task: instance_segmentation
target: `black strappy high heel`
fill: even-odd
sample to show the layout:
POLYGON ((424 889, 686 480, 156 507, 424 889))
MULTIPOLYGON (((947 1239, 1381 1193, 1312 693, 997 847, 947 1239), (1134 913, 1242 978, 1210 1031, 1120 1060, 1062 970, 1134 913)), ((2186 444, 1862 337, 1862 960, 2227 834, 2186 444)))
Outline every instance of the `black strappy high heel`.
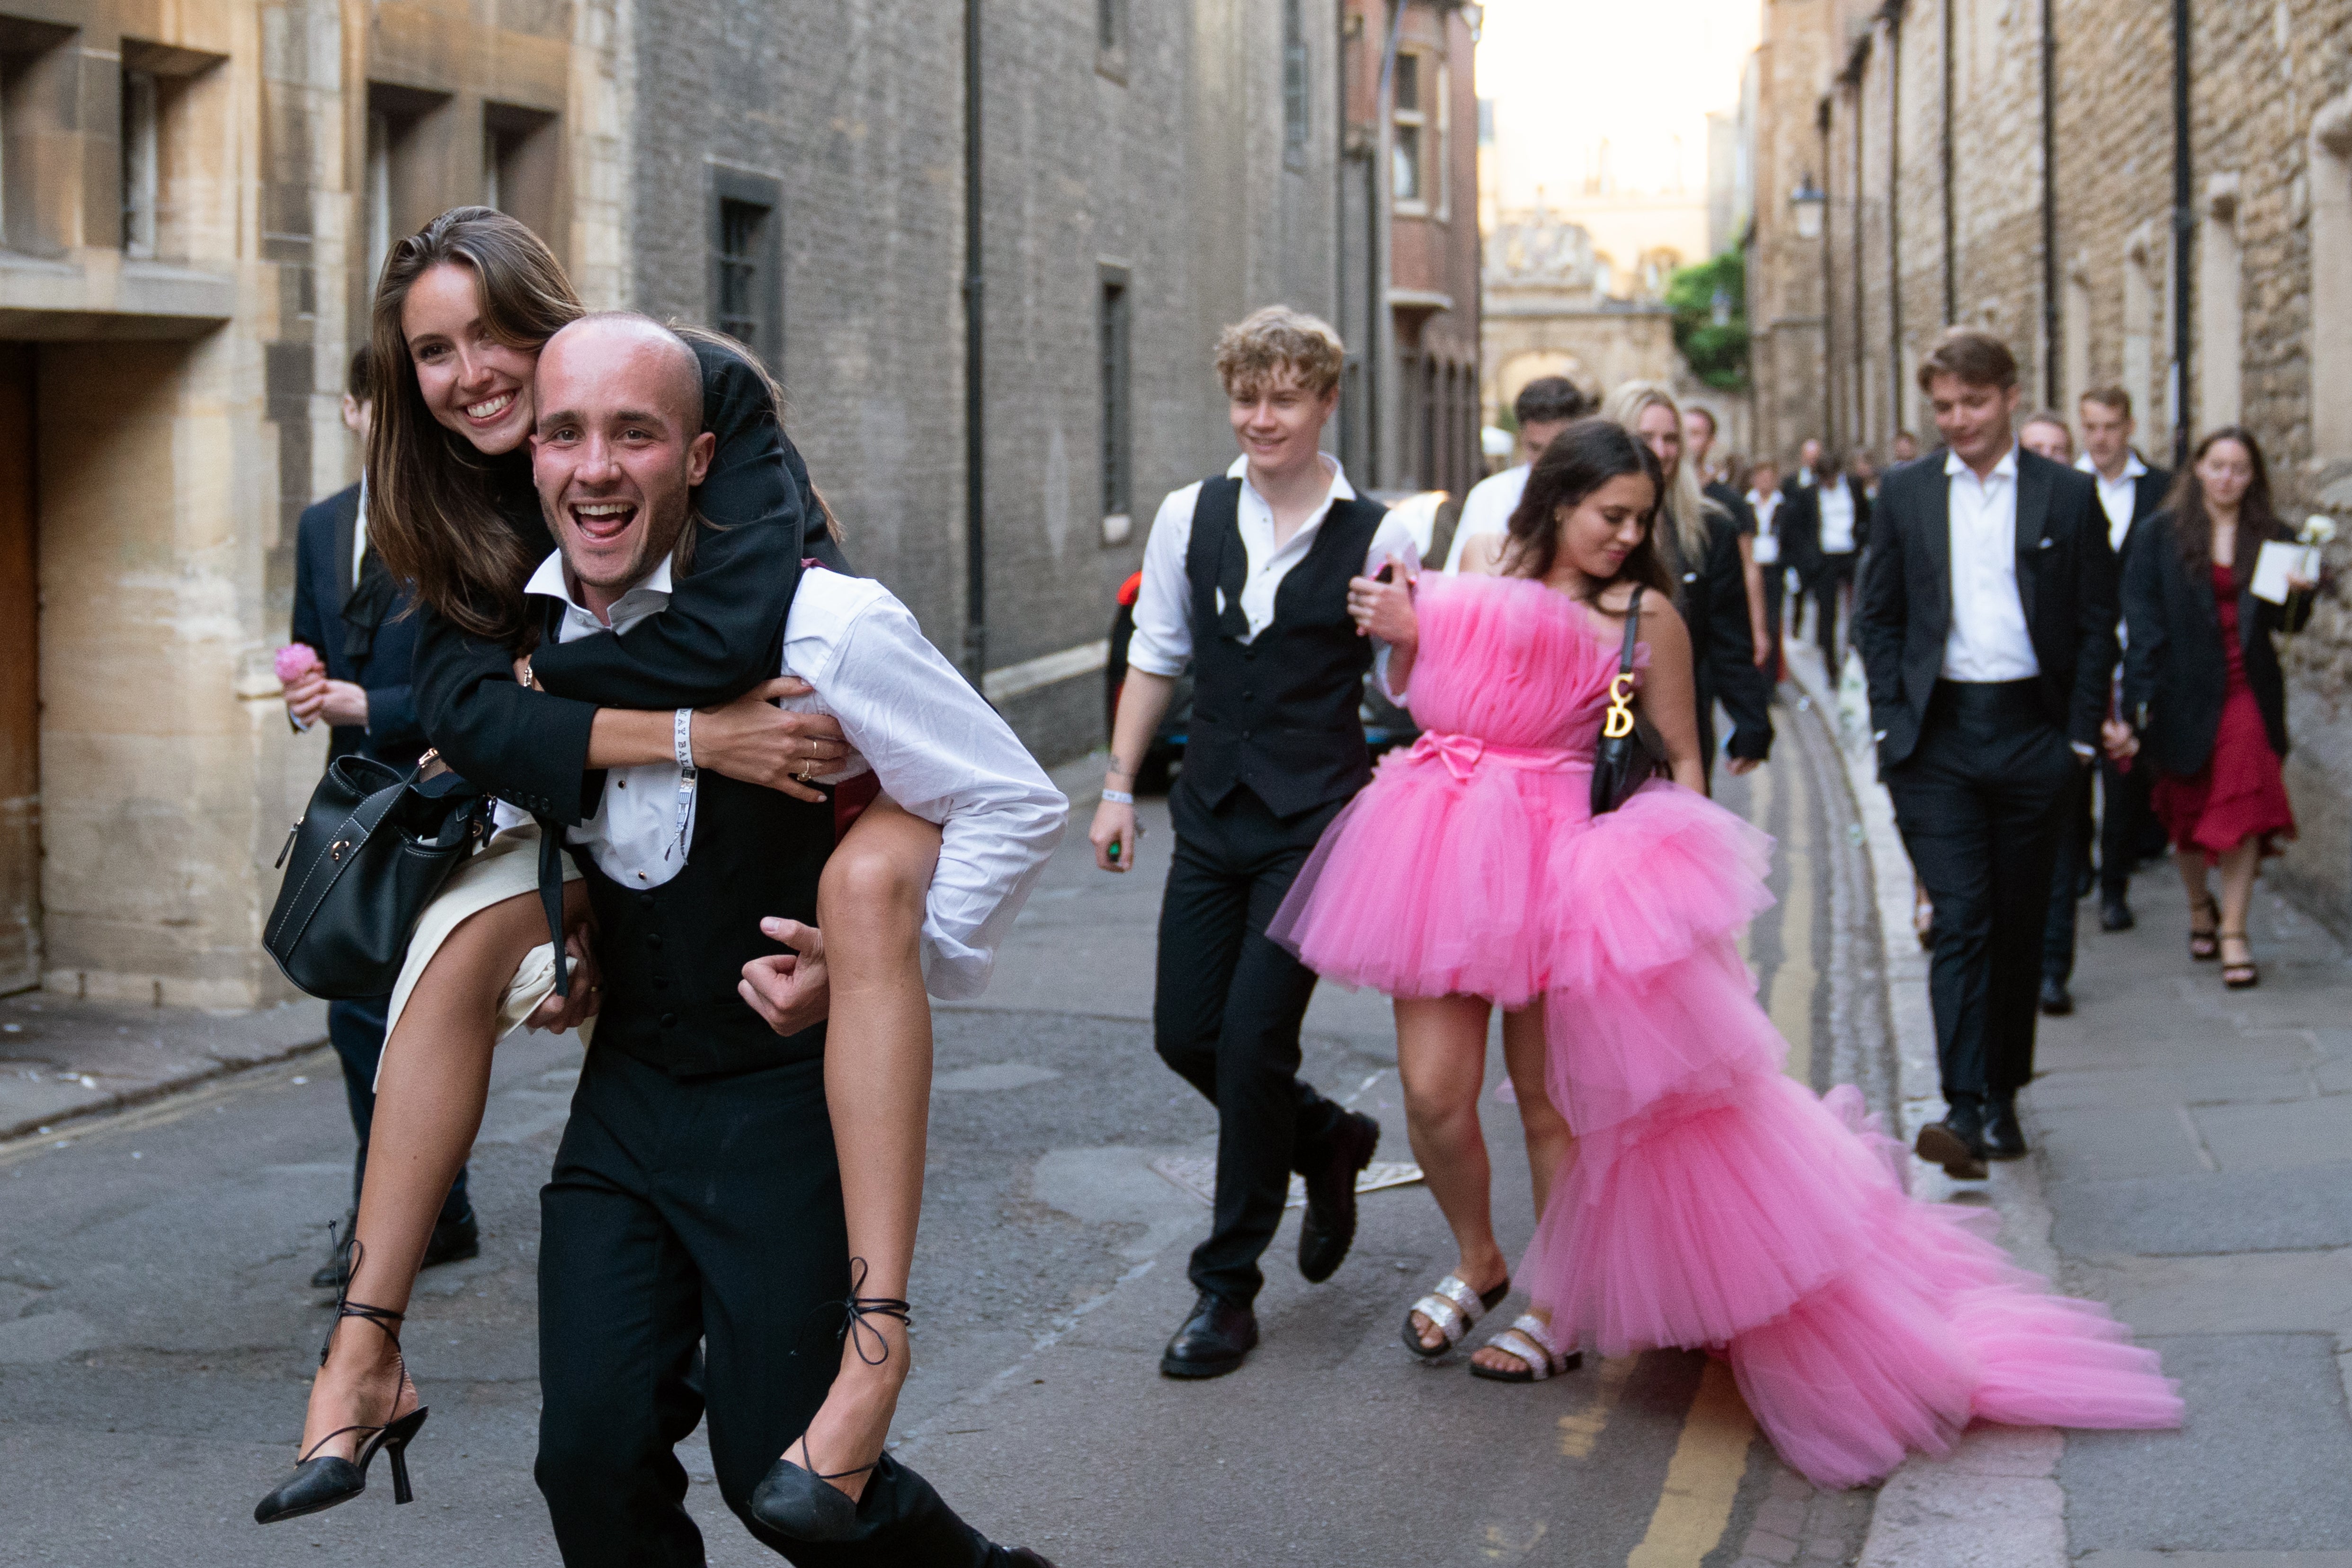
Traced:
MULTIPOLYGON (((379 1449, 387 1453, 392 1469, 395 1506, 414 1500, 404 1450, 427 1418, 427 1407, 420 1407, 381 1427, 355 1423, 326 1435, 298 1460, 295 1474, 256 1505, 255 1521, 264 1524, 318 1512, 348 1500, 365 1490, 367 1470, 379 1449), (333 1455, 319 1456, 319 1449, 341 1436, 354 1432, 367 1434, 352 1461, 333 1455)), ((364 1249, 355 1239, 338 1294, 335 1319, 320 1354, 320 1366, 325 1364, 335 1332, 345 1318, 357 1318, 373 1323, 392 1339, 402 1373, 394 1395, 394 1407, 407 1379, 396 1326, 405 1319, 403 1312, 349 1301, 349 1281, 358 1269, 364 1249)))
MULTIPOLYGON (((787 1537, 804 1542, 843 1541, 855 1534, 857 1525, 857 1502, 830 1482, 875 1470, 883 1458, 837 1472, 817 1472, 804 1430, 801 1438, 803 1462, 796 1464, 782 1456, 772 1467, 751 1498, 748 1511, 758 1522, 787 1537)), ((887 1361, 891 1350, 883 1332, 863 1321, 868 1316, 889 1317, 911 1327, 910 1304, 900 1299, 861 1296, 856 1293, 866 1275, 865 1260, 852 1260, 858 1272, 850 1294, 841 1305, 845 1314, 839 1338, 852 1342, 861 1361, 872 1367, 887 1361), (867 1354, 866 1334, 879 1345, 879 1354, 867 1354)))

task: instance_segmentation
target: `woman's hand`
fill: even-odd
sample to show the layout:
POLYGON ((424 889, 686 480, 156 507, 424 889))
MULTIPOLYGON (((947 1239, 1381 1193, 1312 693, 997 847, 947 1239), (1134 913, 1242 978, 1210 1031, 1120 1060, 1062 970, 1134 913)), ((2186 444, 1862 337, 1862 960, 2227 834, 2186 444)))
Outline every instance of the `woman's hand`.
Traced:
POLYGON ((1412 603, 1412 591, 1418 574, 1402 562, 1390 562, 1391 581, 1370 577, 1351 578, 1349 589, 1349 611, 1361 635, 1370 635, 1397 649, 1417 646, 1417 619, 1412 603))
POLYGON ((808 695, 814 688, 795 677, 786 676, 767 682, 726 706, 698 710, 691 724, 690 743, 696 763, 734 779, 777 789, 796 799, 814 802, 826 798, 807 780, 832 771, 849 750, 837 720, 829 716, 789 712, 772 706, 776 699, 808 695))

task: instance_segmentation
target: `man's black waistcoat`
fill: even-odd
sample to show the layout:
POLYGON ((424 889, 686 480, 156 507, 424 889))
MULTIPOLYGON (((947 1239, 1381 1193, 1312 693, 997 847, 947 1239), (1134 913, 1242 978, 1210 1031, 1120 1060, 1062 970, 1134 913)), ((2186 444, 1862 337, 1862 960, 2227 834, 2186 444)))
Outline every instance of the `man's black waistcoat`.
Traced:
POLYGON ((1348 581, 1360 573, 1385 508, 1368 501, 1334 499, 1305 559, 1285 575, 1276 591, 1273 621, 1247 643, 1248 623, 1239 603, 1249 569, 1238 523, 1240 480, 1219 476, 1202 484, 1187 554, 1195 688, 1181 782, 1213 810, 1239 785, 1246 785, 1278 817, 1289 817, 1355 793, 1370 779, 1370 761, 1360 715, 1362 682, 1373 660, 1372 643, 1359 634, 1346 606, 1348 581))
POLYGON ((619 1050, 679 1078, 738 1072, 823 1055, 824 1025, 781 1038, 740 998, 737 988, 744 963, 779 951, 759 930, 761 917, 774 915, 815 925, 819 877, 835 842, 834 809, 706 771, 700 774, 690 857, 684 870, 657 887, 634 887, 605 875, 584 851, 574 852, 597 915, 603 994, 593 1048, 619 1050))

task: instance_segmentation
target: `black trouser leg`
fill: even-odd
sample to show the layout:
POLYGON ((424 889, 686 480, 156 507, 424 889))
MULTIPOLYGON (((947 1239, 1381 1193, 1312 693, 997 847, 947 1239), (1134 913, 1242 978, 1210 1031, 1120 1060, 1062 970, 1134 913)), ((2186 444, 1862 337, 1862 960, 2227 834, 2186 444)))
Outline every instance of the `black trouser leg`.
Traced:
POLYGON ((1163 1060, 1218 1106, 1220 1124, 1215 1207, 1211 1235, 1193 1253, 1189 1274, 1196 1287, 1247 1305, 1264 1283, 1257 1261, 1279 1225, 1291 1173, 1328 1138, 1341 1112, 1298 1078, 1301 1027, 1317 977, 1265 936, 1266 927, 1339 801, 1285 822, 1245 789, 1237 789, 1215 812, 1204 809, 1179 782, 1172 804, 1178 840, 1162 907, 1155 1000, 1155 1043, 1163 1060))
POLYGON ((1840 674, 1836 632, 1842 597, 1853 577, 1853 555, 1846 554, 1826 556, 1817 579, 1817 638, 1832 687, 1840 674))
POLYGON ((1786 595, 1785 569, 1779 562, 1763 566, 1765 617, 1767 632, 1773 653, 1772 663, 1767 673, 1769 680, 1776 686, 1780 678, 1780 655, 1784 633, 1782 622, 1783 607, 1786 595))
MULTIPOLYGON (((373 1086, 384 1045, 390 995, 331 1002, 329 1010, 330 1039, 340 1062, 355 1136, 352 1201, 355 1209, 364 1176, 375 1097, 373 1086)), ((467 1169, 462 1166, 439 1215, 438 1223, 452 1223, 469 1213, 467 1169)))
MULTIPOLYGON (((845 1224, 819 1061, 681 1083, 614 1049, 591 1052, 542 1207, 541 1342, 544 1402, 537 1473, 568 1568, 703 1563, 700 1538, 680 1505, 688 1483, 672 1450, 708 1406, 710 1447, 722 1497, 741 1518, 759 1481, 819 1408, 840 1361, 838 1303, 851 1287, 845 1224), (700 1401, 693 1397, 693 1349, 706 1345, 700 1401)), ((982 1568, 1002 1555, 953 1513, 917 1473, 886 1458, 860 1497, 858 1537, 824 1545, 786 1541, 749 1525, 755 1536, 802 1568, 896 1564, 982 1568)))
POLYGON ((2135 865, 2146 853, 2153 815, 2150 798, 2154 769, 2146 758, 2136 758, 2128 771, 2119 771, 2114 761, 2103 759, 2101 767, 2101 818, 2099 830, 2100 886, 2104 897, 2125 898, 2135 865))
POLYGON ((2071 978, 2075 955, 2080 881, 2088 850, 2091 824, 2088 819, 2091 785, 2090 769, 2077 767, 2077 776, 2061 810, 2044 928, 2042 975, 2063 984, 2071 978))
POLYGON ((2062 732, 2042 716, 2030 683, 1979 687, 1939 682, 1916 747, 1885 778, 1913 864, 1936 909, 1930 985, 1944 1094, 1948 1103, 2012 1095, 2032 1075, 2041 953, 2059 823, 2078 764, 2062 732))

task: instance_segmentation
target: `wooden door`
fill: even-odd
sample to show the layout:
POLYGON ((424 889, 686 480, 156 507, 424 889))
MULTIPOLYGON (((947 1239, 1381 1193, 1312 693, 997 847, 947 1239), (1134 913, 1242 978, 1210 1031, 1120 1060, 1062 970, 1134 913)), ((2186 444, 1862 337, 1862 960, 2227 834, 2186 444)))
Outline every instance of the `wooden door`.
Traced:
POLYGON ((34 442, 34 350, 27 344, 0 343, 0 994, 35 985, 40 977, 39 882, 40 878, 37 658, 39 636, 37 576, 34 442))

